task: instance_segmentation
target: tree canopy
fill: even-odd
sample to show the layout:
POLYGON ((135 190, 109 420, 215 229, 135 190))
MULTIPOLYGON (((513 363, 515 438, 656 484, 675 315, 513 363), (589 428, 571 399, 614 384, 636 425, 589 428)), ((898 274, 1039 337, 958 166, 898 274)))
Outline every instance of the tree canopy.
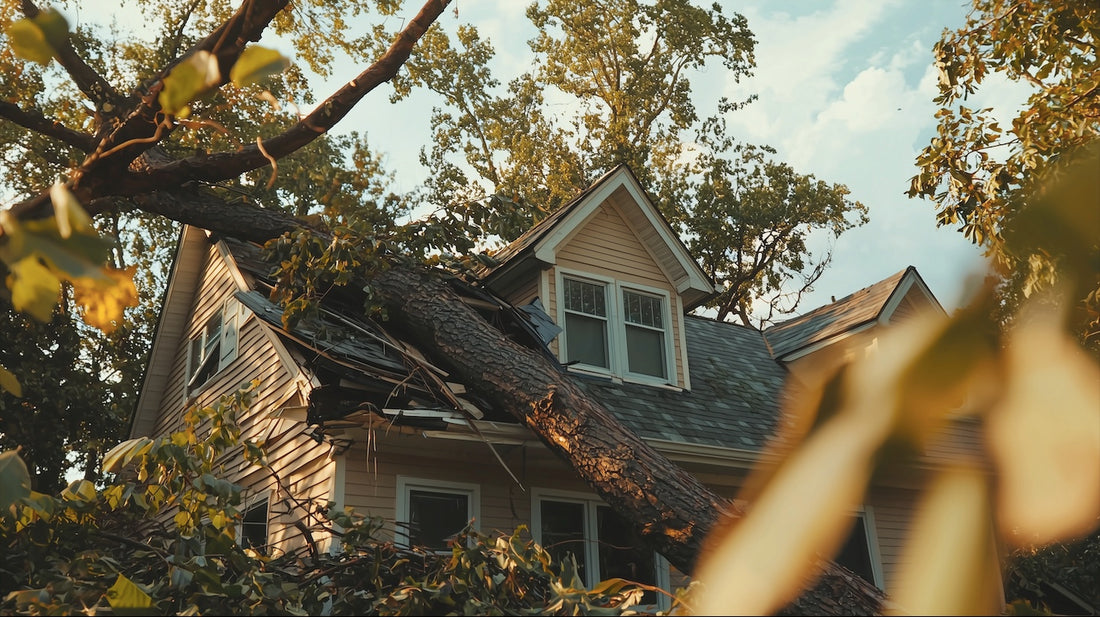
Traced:
MULTIPOLYGON (((946 30, 934 48, 939 72, 938 133, 917 157, 918 173, 913 177, 907 194, 930 199, 936 208, 938 225, 955 225, 968 239, 987 248, 1008 283, 1007 297, 1021 297, 1053 283, 1060 255, 1057 250, 1048 253, 1014 250, 1003 234, 1026 208, 1027 199, 1074 158, 1074 153, 1100 137, 1100 60, 1096 49, 1100 41, 1100 6, 1088 0, 1027 1, 975 0, 965 26, 954 31, 946 30), (967 99, 980 91, 984 83, 997 76, 1029 86, 1030 94, 1008 126, 998 121, 998 114, 1009 110, 967 107, 967 99)), ((1100 282, 1078 290, 1082 301, 1078 318, 1081 335, 1095 347, 1100 339, 1100 282)), ((1094 226, 1064 232, 1090 234, 1093 252, 1099 252, 1100 231, 1094 226)))
POLYGON ((596 177, 620 163, 629 164, 667 219, 674 225, 724 292, 709 304, 723 320, 730 317, 763 324, 795 310, 803 293, 822 275, 832 256, 828 249, 814 254, 805 240, 814 233, 836 236, 867 221, 867 207, 851 199, 846 186, 826 183, 772 159, 772 148, 739 143, 724 131, 725 115, 752 101, 705 100, 692 81, 711 77, 701 71, 720 69, 723 79, 738 80, 752 74, 755 40, 742 15, 724 13, 720 4, 704 9, 683 0, 608 0, 581 4, 557 1, 532 3, 526 14, 539 34, 529 41, 533 66, 501 88, 489 67, 496 51, 472 24, 458 27, 453 42, 442 29, 427 33, 424 44, 429 53, 413 57, 394 82, 396 102, 422 86, 440 97, 432 117, 433 144, 421 150, 421 161, 436 172, 426 184, 425 198, 435 207, 480 224, 483 232, 510 241, 590 185, 596 177))

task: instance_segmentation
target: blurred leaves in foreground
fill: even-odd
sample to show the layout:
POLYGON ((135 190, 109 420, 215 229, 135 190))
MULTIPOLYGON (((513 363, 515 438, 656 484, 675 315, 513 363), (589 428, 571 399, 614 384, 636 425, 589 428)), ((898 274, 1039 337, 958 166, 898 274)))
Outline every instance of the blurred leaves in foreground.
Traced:
POLYGON ((713 549, 697 574, 703 585, 694 603, 701 614, 767 614, 790 602, 821 567, 820 558, 834 556, 847 532, 846 519, 862 502, 871 478, 902 462, 915 463, 959 423, 977 423, 983 447, 934 467, 906 544, 887 609, 906 614, 995 614, 1003 611, 996 555, 1079 539, 1096 529, 1100 515, 1100 367, 1081 335, 1081 324, 1097 320, 1096 302, 1081 292, 1096 289, 1100 280, 1100 142, 1092 142, 1053 166, 1005 225, 1006 246, 1030 272, 1023 300, 1006 330, 998 325, 995 308, 1004 305, 997 286, 988 282, 951 318, 920 316, 878 335, 877 348, 806 385, 788 408, 791 430, 772 446, 782 462, 756 471, 740 497, 752 505, 747 516, 713 539, 713 549))

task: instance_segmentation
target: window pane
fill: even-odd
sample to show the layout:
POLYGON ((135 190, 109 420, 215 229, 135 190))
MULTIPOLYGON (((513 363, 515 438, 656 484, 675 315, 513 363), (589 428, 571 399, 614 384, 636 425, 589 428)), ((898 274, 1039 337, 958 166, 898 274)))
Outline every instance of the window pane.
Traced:
POLYGON ((623 301, 625 309, 625 322, 648 326, 659 329, 663 328, 663 320, 662 299, 658 297, 640 294, 623 290, 623 301))
POLYGON ((866 528, 863 516, 858 516, 850 534, 834 561, 857 574, 873 585, 875 584, 868 543, 866 528))
POLYGON ((448 493, 417 490, 409 490, 409 528, 408 533, 410 545, 422 546, 435 550, 444 550, 448 548, 447 539, 462 531, 469 522, 469 495, 462 493, 448 493))
MULTIPOLYGON (((640 538, 626 522, 609 507, 601 505, 597 508, 600 578, 604 580, 617 577, 650 585, 656 585, 655 555, 653 551, 645 548, 640 538)), ((643 597, 643 603, 651 604, 656 602, 656 595, 652 592, 647 592, 643 597)))
POLYGON ((628 325, 626 329, 628 364, 629 372, 663 378, 667 377, 665 352, 664 333, 658 330, 652 330, 628 325))
POLYGON ((566 310, 575 311, 602 317, 607 317, 607 309, 604 285, 585 282, 567 278, 563 280, 565 306, 566 310))
POLYGON ((265 500, 249 509, 244 515, 241 525, 241 547, 251 548, 262 554, 266 554, 266 547, 268 540, 267 528, 268 518, 268 502, 265 500))
POLYGON ((609 369, 607 343, 607 323, 603 320, 570 313, 566 313, 565 326, 567 357, 568 362, 578 361, 582 363, 609 369))
POLYGON ((585 580, 586 548, 584 533, 584 525, 585 505, 581 503, 550 501, 545 500, 540 502, 542 545, 558 563, 571 553, 578 564, 578 572, 582 580, 585 580))

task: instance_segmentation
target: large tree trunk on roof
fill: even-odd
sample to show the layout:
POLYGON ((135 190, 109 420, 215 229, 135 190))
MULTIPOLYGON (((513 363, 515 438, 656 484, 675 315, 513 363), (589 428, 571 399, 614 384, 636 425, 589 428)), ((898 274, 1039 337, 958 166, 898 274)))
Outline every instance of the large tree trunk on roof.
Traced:
MULTIPOLYGON (((398 266, 385 270, 369 283, 388 310, 390 317, 420 349, 447 366, 467 388, 527 426, 546 446, 573 467, 581 478, 622 517, 634 524, 643 538, 682 572, 690 573, 704 550, 708 534, 723 524, 732 523, 739 514, 731 502, 711 492, 695 478, 627 429, 598 402, 579 389, 567 374, 541 354, 510 339, 460 299, 445 281, 427 270, 398 266)), ((244 205, 213 207, 212 196, 191 200, 177 195, 153 194, 146 197, 142 207, 224 235, 260 242, 299 228, 295 220, 282 213, 244 205)), ((790 614, 827 615, 877 614, 881 609, 883 594, 858 576, 832 563, 823 563, 824 572, 814 585, 783 611, 790 614)))
MULTIPOLYGON (((707 534, 736 515, 728 501, 716 495, 620 424, 600 403, 586 396, 555 364, 543 356, 513 342, 464 304, 448 286, 424 270, 394 267, 370 283, 420 348, 443 361, 476 393, 530 428, 548 447, 568 462, 602 499, 638 528, 643 538, 681 570, 690 573, 703 549, 707 534)), ((155 133, 160 80, 114 117, 95 138, 54 125, 12 106, 0 107, 0 118, 90 152, 88 157, 67 184, 94 216, 113 204, 112 196, 126 196, 140 209, 229 236, 261 242, 303 226, 285 214, 238 203, 228 204, 198 187, 267 165, 267 156, 284 157, 334 126, 363 96, 393 76, 408 57, 413 45, 446 7, 448 0, 428 0, 377 62, 341 88, 285 134, 232 152, 169 161, 156 146, 171 133, 155 133)), ((833 564, 826 564, 825 574, 786 611, 810 614, 866 614, 878 611, 883 595, 863 580, 833 564)), ((224 69, 234 63, 248 41, 257 40, 271 19, 286 6, 285 0, 245 0, 233 18, 193 49, 215 49, 224 69)), ((82 84, 107 84, 67 46, 59 55, 66 70, 82 84)), ((7 214, 21 218, 45 217, 53 214, 48 191, 13 206, 7 214)), ((101 87, 81 88, 110 102, 119 97, 101 87)))

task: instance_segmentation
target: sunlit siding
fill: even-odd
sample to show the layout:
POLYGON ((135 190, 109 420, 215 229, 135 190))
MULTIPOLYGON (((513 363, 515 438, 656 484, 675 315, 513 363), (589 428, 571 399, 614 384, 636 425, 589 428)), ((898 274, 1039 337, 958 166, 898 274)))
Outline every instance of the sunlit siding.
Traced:
MULTIPOLYGON (((241 485, 246 490, 246 499, 267 493, 273 518, 284 512, 288 514, 271 520, 270 539, 277 540, 298 535, 291 522, 304 519, 305 512, 290 510, 290 495, 301 501, 316 499, 323 503, 331 498, 333 469, 329 444, 319 444, 304 434, 306 427, 301 423, 270 418, 274 411, 288 404, 302 404, 302 399, 294 383, 296 374, 281 360, 271 335, 259 319, 247 312, 239 328, 236 359, 187 397, 185 393, 189 341, 200 333, 206 322, 239 287, 230 270, 232 266, 212 244, 203 259, 202 274, 184 333, 175 346, 176 351, 156 423, 155 436, 182 429, 184 408, 190 404, 205 406, 216 404, 220 397, 256 380, 251 406, 238 419, 243 439, 265 442, 272 470, 261 470, 245 463, 239 450, 227 454, 225 461, 226 479, 241 485), (276 486, 272 471, 283 481, 283 487, 276 486)), ((209 426, 199 426, 199 437, 203 436, 209 426)))
POLYGON ((875 532, 887 592, 891 591, 900 564, 904 556, 904 547, 913 512, 918 503, 918 492, 914 490, 882 488, 873 488, 870 493, 868 502, 872 509, 875 532))
MULTIPOLYGON (((627 224, 617 209, 606 202, 576 233, 557 253, 557 267, 565 270, 585 272, 623 282, 667 291, 671 302, 672 325, 669 334, 672 338, 677 384, 684 385, 684 380, 680 331, 683 316, 677 312, 676 290, 663 273, 649 252, 627 224)), ((549 296, 544 304, 552 317, 557 317, 557 299, 556 279, 552 269, 549 278, 549 296)))
POLYGON ((387 522, 385 533, 391 539, 398 498, 396 489, 398 475, 430 481, 457 482, 478 485, 480 493, 480 530, 486 534, 510 533, 520 525, 530 525, 531 488, 551 488, 563 490, 587 491, 584 485, 564 464, 549 456, 541 446, 495 445, 506 465, 522 484, 518 485, 484 443, 433 438, 407 434, 382 436, 384 428, 380 428, 372 450, 359 443, 347 451, 346 458, 344 505, 360 514, 384 517, 387 522))

